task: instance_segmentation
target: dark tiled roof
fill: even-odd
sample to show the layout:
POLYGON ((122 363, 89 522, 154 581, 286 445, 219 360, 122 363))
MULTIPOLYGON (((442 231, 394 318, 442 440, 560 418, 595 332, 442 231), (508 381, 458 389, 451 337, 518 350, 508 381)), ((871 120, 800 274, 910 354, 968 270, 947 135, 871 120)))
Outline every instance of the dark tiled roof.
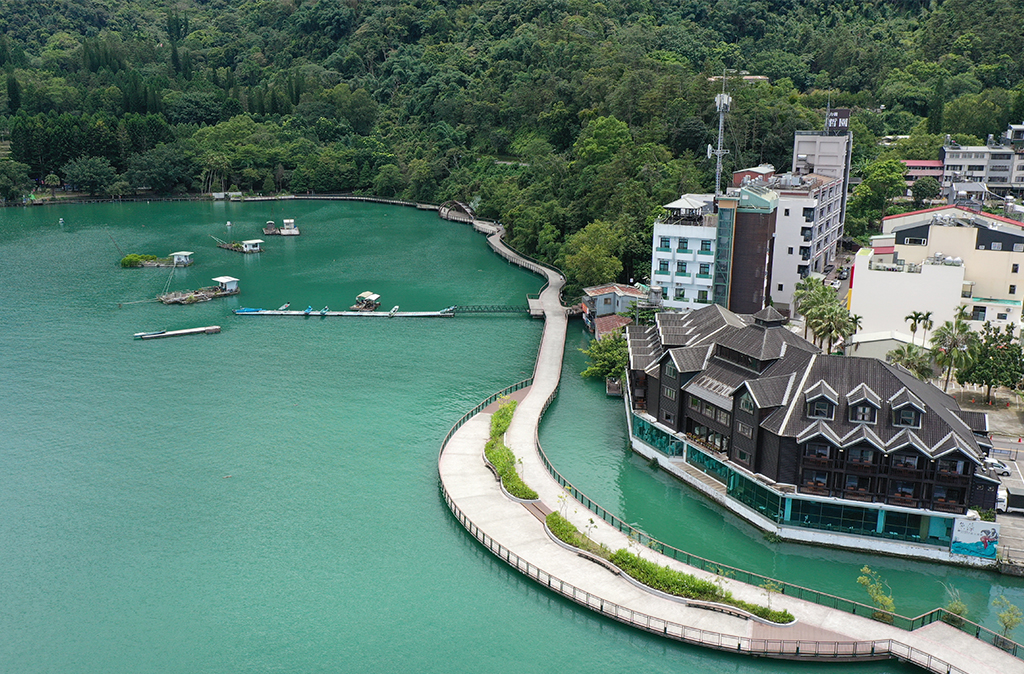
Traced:
POLYGON ((839 400, 839 396, 832 386, 822 379, 819 380, 803 392, 807 401, 813 401, 824 397, 837 406, 839 400))
POLYGON ((957 410, 956 413, 965 424, 976 433, 987 433, 989 429, 988 426, 988 418, 986 413, 963 410, 957 410))
POLYGON ((639 326, 631 325, 626 327, 629 352, 629 368, 635 370, 645 370, 652 363, 657 361, 664 354, 664 349, 657 335, 655 328, 647 326, 639 326))
POLYGON ((795 391, 797 380, 796 372, 784 375, 747 380, 746 384, 747 388, 754 400, 756 406, 762 409, 777 407, 786 403, 795 391))
POLYGON ((669 354, 672 359, 674 365, 679 372, 687 373, 698 372, 704 369, 711 352, 713 345, 709 344, 695 347, 682 347, 669 350, 669 354))
POLYGON ((882 402, 874 424, 867 425, 877 441, 883 443, 887 452, 910 445, 920 448, 925 454, 936 456, 945 451, 943 443, 951 432, 958 436, 957 440, 967 455, 979 459, 981 451, 973 432, 960 416, 960 411, 955 400, 930 384, 919 380, 905 370, 876 359, 821 355, 813 359, 803 385, 805 394, 795 396, 788 406, 777 410, 762 423, 762 427, 784 436, 797 437, 814 421, 806 418, 807 390, 813 388, 806 383, 826 382, 845 399, 837 407, 833 420, 827 422, 837 435, 849 442, 852 432, 864 424, 849 421, 849 394, 864 384, 877 394, 882 402), (892 408, 890 401, 900 406, 911 402, 922 405, 921 429, 897 428, 891 424, 892 408))
POLYGON ((869 402, 877 409, 881 407, 881 397, 876 393, 866 384, 862 383, 852 390, 846 395, 848 405, 857 405, 863 402, 869 402))

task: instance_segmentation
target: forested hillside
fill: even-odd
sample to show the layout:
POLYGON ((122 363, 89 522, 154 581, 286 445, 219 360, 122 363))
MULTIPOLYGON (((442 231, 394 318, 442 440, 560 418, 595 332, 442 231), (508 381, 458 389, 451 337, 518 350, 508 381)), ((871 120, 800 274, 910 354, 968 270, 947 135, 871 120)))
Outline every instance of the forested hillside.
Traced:
MULTIPOLYGON (((1024 18, 1024 4, 1007 0, 634 0, 593 3, 579 0, 421 1, 294 0, 149 2, 102 0, 0 0, 0 59, 7 85, 0 88, 0 140, 10 141, 9 161, 0 161, 0 197, 17 199, 29 178, 42 191, 68 184, 101 195, 124 196, 143 188, 162 193, 239 189, 261 192, 362 192, 428 202, 457 198, 510 225, 513 245, 565 266, 578 284, 643 275, 648 264, 650 225, 661 203, 712 186, 714 166, 703 154, 718 128, 712 99, 722 83, 708 79, 728 71, 768 76, 771 83, 728 82, 735 103, 726 127, 727 170, 767 162, 787 169, 793 130, 822 128, 825 105, 851 107, 857 169, 891 158, 936 158, 944 133, 974 142, 1024 119, 1024 43, 1017 34, 1024 18), (879 135, 914 134, 880 155, 879 135)), ((877 200, 866 193, 853 200, 851 226, 860 234, 877 215, 877 200)))

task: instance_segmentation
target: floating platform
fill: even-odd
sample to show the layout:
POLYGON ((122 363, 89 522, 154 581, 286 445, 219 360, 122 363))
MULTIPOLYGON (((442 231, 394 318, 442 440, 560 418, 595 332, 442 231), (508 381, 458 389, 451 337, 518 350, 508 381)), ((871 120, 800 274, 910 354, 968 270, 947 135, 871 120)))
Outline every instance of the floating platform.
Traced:
POLYGON ((220 326, 207 326, 180 330, 168 331, 160 331, 135 333, 134 338, 143 340, 199 334, 215 334, 221 331, 220 326))
POLYGON ((453 317, 455 313, 452 309, 428 312, 377 312, 355 311, 326 311, 314 310, 310 312, 291 310, 271 310, 248 308, 240 308, 233 312, 238 315, 320 317, 367 317, 388 318, 392 317, 411 318, 453 317))
POLYGON ((267 226, 263 228, 263 234, 268 235, 295 236, 300 235, 300 231, 295 227, 294 219, 284 219, 282 228, 278 228, 273 221, 268 221, 267 226))

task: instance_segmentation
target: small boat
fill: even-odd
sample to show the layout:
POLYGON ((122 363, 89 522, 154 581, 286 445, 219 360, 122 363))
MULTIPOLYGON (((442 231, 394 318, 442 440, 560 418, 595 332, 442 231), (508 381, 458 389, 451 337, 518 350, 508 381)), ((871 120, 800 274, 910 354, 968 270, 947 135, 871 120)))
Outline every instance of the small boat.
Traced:
POLYGON ((227 221, 226 226, 227 227, 229 228, 233 226, 232 225, 231 221, 227 221))
POLYGON ((319 312, 321 316, 322 316, 326 315, 329 310, 329 307, 325 305, 325 307, 319 312))
POLYGON ((399 311, 399 305, 395 305, 389 312, 387 316, 392 317, 399 311))
POLYGON ((309 315, 311 314, 312 310, 312 306, 310 305, 305 309, 303 313, 308 316, 309 315))
POLYGON ((288 302, 278 308, 278 311, 282 311, 287 310, 290 306, 290 302, 288 302))
POLYGON ((234 311, 235 314, 250 313, 258 313, 264 311, 262 308, 239 308, 234 311))
POLYGON ((64 224, 64 220, 63 218, 59 218, 59 225, 63 226, 64 224))
POLYGON ((371 312, 376 310, 380 305, 379 300, 380 296, 370 291, 366 291, 357 295, 356 303, 350 307, 350 310, 357 311, 371 312))

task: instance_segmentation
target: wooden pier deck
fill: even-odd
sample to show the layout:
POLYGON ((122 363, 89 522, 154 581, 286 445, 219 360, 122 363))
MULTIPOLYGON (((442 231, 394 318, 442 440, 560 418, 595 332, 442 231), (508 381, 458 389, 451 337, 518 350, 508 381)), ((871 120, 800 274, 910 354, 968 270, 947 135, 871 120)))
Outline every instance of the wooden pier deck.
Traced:
POLYGON ((341 317, 408 318, 430 318, 442 317, 449 318, 454 316, 454 312, 449 310, 421 312, 401 311, 392 313, 385 311, 366 312, 352 311, 329 311, 321 313, 318 309, 307 313, 301 310, 280 310, 246 309, 235 309, 234 314, 245 316, 276 316, 341 317))

